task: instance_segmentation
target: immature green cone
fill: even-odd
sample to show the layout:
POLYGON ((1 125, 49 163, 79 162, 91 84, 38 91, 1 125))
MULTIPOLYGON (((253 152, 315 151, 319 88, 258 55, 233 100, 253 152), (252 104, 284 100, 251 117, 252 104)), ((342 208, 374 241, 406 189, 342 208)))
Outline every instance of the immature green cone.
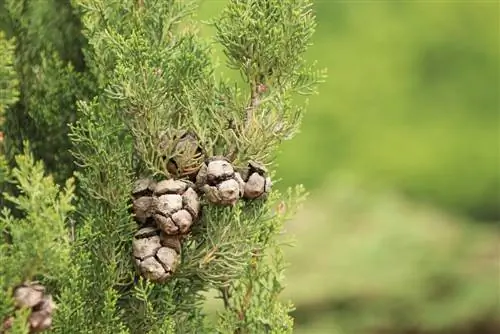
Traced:
POLYGON ((197 176, 196 183, 199 189, 204 193, 207 200, 212 203, 223 205, 233 205, 242 197, 244 190, 244 182, 240 174, 236 172, 231 164, 226 158, 216 156, 207 160, 200 170, 197 176))
POLYGON ((271 190, 272 183, 270 177, 267 176, 267 169, 262 165, 254 161, 250 161, 247 168, 243 174, 243 178, 245 182, 244 191, 243 197, 247 199, 252 199, 265 198, 271 190))
POLYGON ((154 227, 143 227, 135 235, 133 242, 133 255, 135 259, 135 263, 138 270, 143 277, 153 282, 160 283, 164 282, 173 275, 179 262, 179 256, 181 248, 181 242, 179 236, 169 236, 154 227))
MULTIPOLYGON (((24 283, 18 286, 14 291, 13 295, 17 309, 24 308, 30 308, 31 312, 28 320, 30 333, 38 333, 50 328, 52 323, 52 314, 56 307, 51 296, 45 294, 45 288, 36 282, 29 283, 24 283)), ((3 330, 8 330, 12 325, 14 318, 10 317, 3 322, 3 330)))

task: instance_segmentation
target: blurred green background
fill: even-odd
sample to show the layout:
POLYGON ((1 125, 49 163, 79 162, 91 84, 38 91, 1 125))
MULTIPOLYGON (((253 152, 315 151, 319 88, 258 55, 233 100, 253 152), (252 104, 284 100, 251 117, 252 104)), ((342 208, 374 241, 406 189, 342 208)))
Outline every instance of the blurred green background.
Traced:
MULTIPOLYGON (((345 1, 325 0, 314 2, 319 26, 308 58, 327 68, 329 77, 320 88, 320 95, 312 97, 300 134, 285 144, 279 158, 280 188, 302 182, 312 194, 294 221, 288 223, 287 230, 296 238, 296 247, 288 249, 288 287, 284 296, 295 301, 296 333, 500 333, 499 287, 500 201, 499 149, 500 35, 499 2, 486 0, 444 1, 345 1)), ((204 0, 200 9, 199 18, 206 19, 218 14, 226 1, 204 0)), ((208 36, 214 31, 204 27, 202 33, 208 36)), ((215 54, 223 62, 222 53, 215 54)))

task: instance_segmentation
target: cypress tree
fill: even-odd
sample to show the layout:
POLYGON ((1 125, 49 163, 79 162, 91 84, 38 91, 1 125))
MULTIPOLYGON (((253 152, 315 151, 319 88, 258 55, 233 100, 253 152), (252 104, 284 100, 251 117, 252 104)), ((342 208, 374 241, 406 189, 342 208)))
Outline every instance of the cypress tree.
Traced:
MULTIPOLYGON (((7 116, 24 108, 37 130, 50 129, 53 142, 32 136, 17 149, 10 167, 5 167, 6 181, 17 187, 15 194, 4 193, 4 197, 19 213, 14 215, 6 208, 0 221, 2 230, 0 321, 4 319, 4 329, 18 334, 50 327, 56 333, 289 333, 293 331, 292 305, 278 298, 284 287, 283 226, 306 196, 301 185, 282 193, 275 188, 274 161, 281 142, 297 133, 305 108, 293 99, 299 94, 312 94, 324 75, 303 59, 316 26, 310 0, 230 0, 219 16, 210 22, 216 29, 214 41, 223 47, 228 67, 241 73, 243 85, 217 76, 212 54, 214 43, 199 37, 195 2, 175 0, 75 0, 70 3, 53 0, 46 5, 62 5, 60 29, 77 40, 69 50, 55 40, 40 46, 51 55, 23 58, 34 22, 34 1, 23 1, 24 7, 7 0, 10 16, 16 18, 17 60, 4 68, 11 74, 14 67, 20 80, 21 104, 8 97, 7 116), (203 309, 208 291, 216 291, 224 307, 211 322, 203 309), (25 78, 37 69, 45 73, 40 87, 25 78), (33 307, 19 297, 22 293, 38 300, 33 307)), ((25 139, 20 126, 7 125, 12 141, 25 139)), ((41 20, 47 32, 57 26, 41 20)))

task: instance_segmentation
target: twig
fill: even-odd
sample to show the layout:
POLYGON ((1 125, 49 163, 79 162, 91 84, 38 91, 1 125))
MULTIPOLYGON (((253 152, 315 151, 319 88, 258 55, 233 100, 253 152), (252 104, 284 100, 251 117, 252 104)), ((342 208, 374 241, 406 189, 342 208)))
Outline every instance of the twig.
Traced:
POLYGON ((240 321, 243 321, 245 317, 246 310, 248 309, 250 302, 253 290, 253 287, 252 280, 249 280, 249 282, 247 285, 247 291, 244 297, 241 308, 238 315, 240 321))
POLYGON ((255 80, 250 84, 251 92, 250 101, 246 109, 246 129, 247 131, 250 127, 253 116, 253 113, 255 109, 259 106, 260 102, 259 90, 259 86, 255 80))
POLYGON ((72 219, 70 219, 71 233, 71 241, 74 242, 75 242, 75 221, 72 219))
POLYGON ((227 285, 220 288, 219 289, 220 293, 221 292, 224 305, 224 306, 226 309, 234 312, 236 310, 231 306, 230 301, 231 295, 229 289, 229 285, 227 285))
MULTIPOLYGON (((246 108, 245 124, 242 130, 244 132, 249 132, 252 124, 254 110, 259 106, 261 102, 260 98, 261 88, 262 84, 258 84, 256 80, 253 80, 250 86, 251 91, 250 100, 246 108)), ((234 146, 233 147, 229 152, 230 152, 226 157, 232 162, 234 161, 238 152, 238 148, 234 146)))

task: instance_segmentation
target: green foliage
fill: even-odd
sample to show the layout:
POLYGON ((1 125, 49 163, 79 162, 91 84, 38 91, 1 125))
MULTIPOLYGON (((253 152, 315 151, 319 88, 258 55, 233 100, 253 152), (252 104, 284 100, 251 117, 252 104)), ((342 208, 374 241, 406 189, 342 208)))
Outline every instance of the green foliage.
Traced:
MULTIPOLYGON (((217 29, 216 38, 225 50, 232 68, 243 74, 243 86, 216 77, 212 45, 200 37, 192 16, 196 9, 195 2, 93 0, 65 2, 49 1, 40 6, 29 0, 18 2, 6 0, 4 6, 8 11, 9 26, 17 41, 15 66, 21 81, 21 101, 7 111, 10 155, 15 151, 16 141, 25 136, 34 140, 33 149, 58 181, 73 170, 73 163, 77 165, 78 195, 75 210, 68 224, 74 183, 68 181, 64 192, 59 191, 51 177, 42 177, 45 168, 31 156, 17 159, 18 169, 12 170, 20 195, 4 195, 21 212, 18 217, 5 208, 3 223, 12 241, 5 244, 8 274, 2 274, 3 292, 8 295, 13 282, 40 275, 59 304, 53 318, 54 333, 192 333, 201 331, 227 333, 290 333, 294 325, 289 313, 293 308, 279 299, 285 266, 278 237, 285 223, 305 196, 301 186, 284 196, 273 190, 266 199, 238 202, 235 206, 219 207, 203 202, 203 215, 182 245, 181 262, 172 279, 162 285, 149 282, 138 276, 131 257, 133 236, 137 227, 130 214, 130 195, 132 184, 138 177, 173 178, 165 163, 179 154, 174 139, 184 132, 194 133, 206 156, 222 155, 229 158, 237 169, 245 167, 251 159, 272 167, 279 144, 297 131, 305 107, 292 104, 294 93, 311 94, 324 75, 302 59, 316 27, 310 1, 232 1, 213 23, 217 29), (207 322, 203 310, 205 292, 213 289, 221 292, 226 309, 215 323, 207 322), (37 232, 26 236, 28 222, 39 225, 37 232), (63 10, 49 26, 48 22, 58 6, 63 10), (13 263, 13 257, 24 257, 24 262, 13 263)), ((12 304, 4 304, 5 314, 12 310, 12 304)))
POLYGON ((246 267, 241 278, 228 286, 224 285, 218 287, 219 294, 218 298, 223 299, 225 310, 218 313, 218 333, 293 333, 293 320, 289 314, 294 309, 292 303, 281 303, 281 293, 284 289, 284 272, 286 265, 283 256, 284 241, 272 237, 282 232, 283 222, 291 218, 296 212, 306 195, 302 187, 297 187, 295 191, 289 190, 287 196, 283 198, 277 191, 272 194, 276 201, 282 197, 283 199, 274 204, 278 206, 275 214, 262 228, 259 238, 260 249, 254 250, 252 258, 246 267))
MULTIPOLYGON (((247 86, 245 90, 249 92, 249 102, 247 102, 246 113, 236 118, 236 129, 241 129, 233 140, 238 141, 242 139, 247 140, 247 146, 244 142, 236 146, 239 151, 255 150, 260 151, 261 147, 252 144, 253 149, 248 143, 267 143, 272 150, 284 139, 290 139, 297 131, 304 111, 303 107, 294 104, 292 100, 294 93, 307 94, 314 93, 316 85, 324 79, 324 71, 318 71, 304 60, 304 53, 310 45, 312 35, 315 29, 315 23, 310 1, 230 1, 217 20, 212 21, 216 31, 216 40, 221 44, 223 53, 227 56, 228 68, 238 70, 247 86), (237 126, 242 117, 246 123, 242 129, 237 126)), ((259 160, 272 159, 267 156, 271 154, 264 148, 259 160)))
MULTIPOLYGON (((498 99, 499 3, 490 2, 400 2, 315 1, 314 7, 318 22, 313 45, 305 55, 335 73, 321 88, 321 94, 311 102, 299 135, 283 145, 277 172, 284 180, 278 187, 302 181, 313 194, 301 215, 287 226, 298 237, 297 246, 287 251, 287 260, 291 263, 284 297, 292 297, 297 310, 293 313, 296 333, 355 333, 368 332, 401 333, 406 331, 432 333, 473 331, 475 322, 493 322, 492 333, 498 331, 497 300, 498 281, 496 257, 499 232, 495 228, 482 230, 477 221, 449 216, 445 210, 498 220, 498 99), (327 182, 329 174, 342 174, 343 170, 363 178, 356 190, 342 184, 327 182), (404 191, 408 197, 387 198, 374 189, 373 184, 404 191), (454 291, 446 297, 433 299, 432 292, 440 285, 454 291), (411 202, 416 200, 429 203, 434 208, 426 208, 411 202)), ((227 1, 205 1, 199 13, 203 19, 223 10, 227 1)), ((205 29, 203 33, 209 36, 213 30, 205 29)))
MULTIPOLYGON (((305 109, 300 96, 311 94, 325 75, 305 60, 314 56, 337 73, 327 89, 336 95, 317 101, 305 123, 305 133, 285 149, 279 174, 287 181, 281 187, 298 181, 317 186, 326 170, 350 169, 371 179, 395 184, 414 195, 481 215, 498 214, 496 155, 491 153, 496 134, 498 74, 495 9, 488 4, 439 4, 439 16, 429 4, 392 2, 373 4, 318 2, 315 8, 321 22, 315 45, 309 50, 316 25, 311 0, 242 0, 207 2, 218 17, 210 21, 212 30, 199 28, 192 16, 197 10, 194 2, 125 0, 24 1, 0 0, 0 27, 8 33, 0 36, 0 109, 6 114, 7 158, 0 155, 0 180, 7 191, 1 224, 0 263, 0 322, 13 311, 11 288, 22 279, 40 278, 57 300, 53 329, 54 333, 290 333, 294 325, 290 313, 295 307, 285 299, 292 296, 295 304, 332 303, 342 329, 358 332, 374 327, 392 327, 401 332, 422 322, 422 329, 441 330, 463 319, 477 318, 494 308, 495 273, 490 259, 496 245, 495 230, 478 231, 459 225, 447 225, 442 217, 407 208, 398 201, 368 201, 363 193, 340 187, 339 196, 314 197, 315 205, 289 227, 301 236, 299 247, 287 255, 296 264, 288 291, 283 296, 285 263, 279 234, 304 198, 301 187, 282 196, 275 188, 266 201, 242 202, 233 207, 215 207, 204 203, 203 215, 182 247, 181 264, 172 280, 160 286, 137 277, 131 258, 131 239, 137 227, 129 215, 131 181, 141 176, 172 177, 164 163, 178 154, 173 140, 182 132, 194 132, 207 155, 225 155, 241 168, 251 159, 261 161, 273 170, 281 143, 297 134, 305 109), (203 309, 208 291, 215 291, 221 308, 213 322, 207 319, 203 309), (73 185, 69 180, 65 191, 60 188, 77 163, 79 167, 76 212, 71 204, 73 185), (230 69, 222 75, 213 61, 219 49, 230 69), (25 138, 30 139, 33 152, 20 155, 25 138), (200 37, 213 31, 213 43, 200 37), (41 159, 54 179, 44 174, 41 159)), ((17 311, 13 333, 26 333, 26 310, 17 311)), ((304 308, 298 308, 295 325, 303 323, 304 308)))
MULTIPOLYGON (((14 67, 14 51, 15 45, 13 39, 7 40, 4 33, 0 30, 0 124, 4 123, 5 109, 18 101, 19 95, 18 84, 19 84, 14 67)), ((2 137, 0 160, 0 188, 3 190, 6 181, 8 177, 8 162, 3 153, 3 133, 1 133, 2 137)))
POLYGON ((0 117, 4 117, 6 107, 15 103, 18 99, 18 81, 15 70, 13 66, 14 60, 14 49, 15 47, 13 39, 6 39, 4 32, 0 31, 0 55, 1 53, 0 62, 0 117))
POLYGON ((16 154, 22 151, 22 143, 25 139, 29 140, 35 157, 43 160, 49 172, 53 173, 57 182, 62 183, 70 176, 74 168, 69 150, 68 128, 67 124, 76 120, 76 100, 85 97, 89 88, 87 78, 80 71, 84 70, 83 58, 81 51, 84 41, 79 31, 79 21, 68 2, 52 0, 42 2, 27 0, 20 1, 6 0, 0 2, 0 8, 3 14, 0 18, 8 34, 16 38, 16 47, 15 68, 20 81, 20 97, 19 102, 7 109, 3 129, 6 135, 6 156, 12 162, 16 154))
POLYGON ((217 41, 222 44, 224 53, 227 57, 229 68, 240 71, 247 82, 251 83, 255 94, 257 94, 257 84, 264 84, 272 89, 285 91, 292 88, 300 92, 312 91, 321 74, 309 70, 303 57, 306 50, 311 44, 311 39, 315 29, 314 15, 312 11, 312 3, 308 1, 298 0, 282 2, 277 0, 264 2, 255 1, 232 1, 222 10, 221 18, 213 23, 217 32, 217 41))
MULTIPOLYGON (((67 226, 69 216, 74 210, 73 202, 74 182, 72 178, 67 180, 63 190, 58 186, 50 175, 45 175, 45 168, 41 161, 35 161, 26 144, 24 153, 15 157, 16 167, 8 171, 8 180, 14 184, 19 192, 19 196, 13 196, 7 193, 2 194, 11 203, 24 215, 20 218, 15 218, 7 207, 3 208, 0 218, 0 230, 2 234, 0 241, 0 302, 0 319, 4 320, 13 310, 13 303, 11 299, 12 290, 15 285, 38 278, 47 283, 56 282, 66 275, 67 269, 70 263, 70 237, 67 226)), ((13 333, 24 333, 26 329, 26 314, 15 321, 13 333)), ((27 310, 20 310, 21 314, 27 310)))
POLYGON ((12 170, 12 177, 21 195, 16 197, 9 194, 4 194, 5 198, 27 215, 21 219, 16 219, 10 214, 9 209, 5 208, 2 213, 2 230, 9 230, 9 236, 12 240, 12 245, 8 251, 10 257, 17 258, 25 257, 24 263, 16 264, 16 271, 22 277, 32 277, 37 271, 56 278, 69 262, 67 243, 69 238, 65 224, 65 220, 69 213, 73 211, 72 201, 74 188, 73 179, 68 179, 63 192, 58 189, 51 176, 44 176, 44 167, 41 162, 35 162, 27 149, 24 154, 16 157, 16 163, 18 167, 12 170))

